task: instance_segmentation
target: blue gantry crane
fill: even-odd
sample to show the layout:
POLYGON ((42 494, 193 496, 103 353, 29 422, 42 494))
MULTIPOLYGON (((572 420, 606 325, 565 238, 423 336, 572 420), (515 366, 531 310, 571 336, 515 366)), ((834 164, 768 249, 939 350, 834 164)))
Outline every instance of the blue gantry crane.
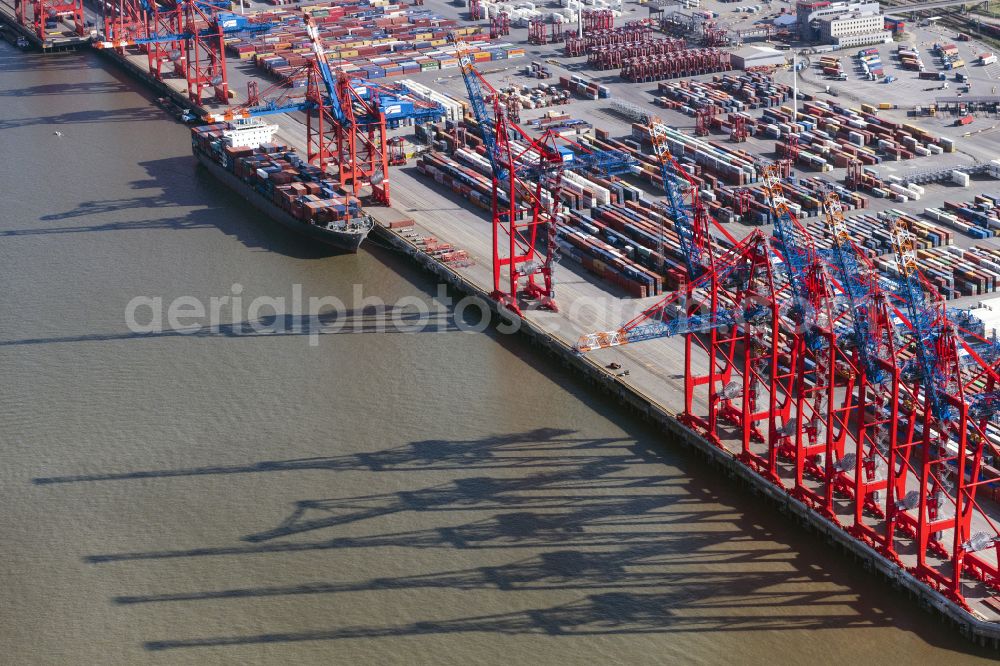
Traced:
MULTIPOLYGON (((606 177, 610 177, 632 172, 638 165, 637 159, 623 151, 595 149, 572 141, 553 131, 546 131, 538 141, 530 140, 526 133, 506 118, 504 124, 518 130, 517 133, 537 150, 539 144, 549 147, 551 153, 545 157, 559 156, 559 162, 549 159, 537 164, 516 164, 515 169, 520 177, 550 177, 555 169, 588 171, 606 177)), ((460 55, 460 61, 463 78, 475 118, 480 128, 480 134, 487 148, 487 155, 497 179, 504 180, 507 172, 496 137, 497 123, 488 110, 486 97, 498 98, 499 94, 474 67, 472 59, 467 55, 460 55)))
MULTIPOLYGON (((680 240, 680 250, 688 272, 687 296, 699 288, 711 289, 712 281, 724 282, 744 267, 739 262, 726 266, 716 266, 711 250, 707 214, 700 201, 697 188, 672 156, 667 142, 668 128, 654 118, 647 125, 654 153, 660 165, 667 208, 680 240), (685 203, 681 184, 686 184, 690 203, 685 203)), ((686 311, 687 305, 682 304, 675 315, 668 318, 667 314, 680 297, 675 294, 666 298, 615 330, 593 333, 582 336, 576 346, 577 351, 582 352, 659 338, 710 331, 714 329, 746 322, 752 323, 767 316, 766 308, 753 304, 744 309, 719 308, 704 314, 691 314, 686 311)), ((662 255, 665 250, 661 228, 658 251, 662 255)), ((735 241, 727 236, 728 240, 736 247, 735 241)))
POLYGON ((618 329, 587 334, 581 337, 574 348, 580 353, 654 339, 706 332, 725 326, 762 323, 769 315, 767 308, 755 301, 736 308, 721 308, 701 314, 688 314, 687 295, 701 289, 711 290, 713 283, 724 283, 729 280, 738 278, 745 267, 744 254, 757 242, 753 234, 714 263, 711 271, 703 272, 701 276, 691 282, 688 290, 675 292, 641 313, 618 329))
POLYGON ((932 304, 927 302, 917 267, 912 234, 901 219, 891 215, 888 224, 893 244, 896 269, 900 290, 900 296, 905 304, 916 348, 916 358, 905 370, 918 374, 935 418, 945 422, 956 418, 955 410, 943 400, 942 395, 946 380, 939 368, 938 357, 935 345, 938 338, 938 317, 932 304))
MULTIPOLYGON (((687 268, 689 280, 697 280, 707 269, 710 262, 705 254, 709 240, 707 224, 697 191, 697 187, 686 178, 686 174, 671 155, 667 141, 667 127, 655 119, 651 119, 648 128, 654 153, 659 163, 667 207, 680 240, 682 257, 687 268), (682 182, 688 186, 691 204, 685 204, 681 187, 682 182)), ((664 252, 662 232, 657 250, 662 256, 664 252)))
POLYGON ((824 199, 824 210, 833 241, 830 255, 840 275, 841 287, 850 307, 854 339, 863 368, 869 381, 875 383, 880 383, 887 378, 887 374, 880 365, 877 341, 873 339, 871 327, 872 308, 870 282, 862 272, 858 262, 858 256, 851 240, 844 220, 843 209, 838 196, 835 192, 829 191, 824 199))
POLYGON ((519 313, 518 297, 522 293, 536 299, 543 308, 556 309, 552 273, 557 257, 557 242, 559 191, 564 170, 589 170, 602 169, 605 176, 627 172, 637 166, 637 161, 622 152, 597 150, 567 140, 555 132, 545 132, 540 139, 532 138, 508 116, 501 103, 501 96, 476 69, 469 54, 461 52, 461 44, 452 36, 457 49, 464 83, 492 171, 493 179, 493 262, 494 282, 493 297, 509 309, 519 313), (543 227, 547 229, 544 253, 537 251, 538 236, 543 227), (488 97, 493 107, 492 114, 488 106, 488 97))
POLYGON ((273 98, 266 96, 279 87, 274 85, 262 95, 251 92, 247 103, 219 114, 210 114, 205 118, 210 122, 224 122, 299 111, 306 113, 308 160, 325 168, 336 167, 341 188, 351 188, 358 197, 364 184, 372 185, 372 197, 383 204, 389 204, 389 190, 387 128, 408 120, 418 122, 442 117, 445 113, 443 106, 436 103, 417 104, 403 97, 404 88, 395 89, 365 81, 352 81, 342 73, 335 74, 329 62, 316 25, 307 14, 306 27, 315 57, 314 61, 292 76, 304 74, 308 80, 305 98, 292 98, 287 90, 273 98))
MULTIPOLYGON (((439 120, 447 113, 441 104, 433 103, 417 105, 402 96, 409 92, 401 83, 391 87, 365 80, 350 81, 335 75, 326 55, 315 24, 307 18, 306 26, 315 56, 316 77, 323 88, 322 101, 314 94, 296 98, 290 97, 291 93, 280 84, 271 87, 261 95, 251 95, 248 103, 221 114, 214 114, 207 117, 210 122, 216 122, 300 111, 309 112, 316 110, 321 104, 328 108, 333 121, 343 128, 350 128, 355 122, 363 125, 376 122, 375 113, 365 113, 356 117, 352 110, 346 108, 352 96, 369 103, 373 107, 377 104, 389 127, 405 121, 421 122, 439 120), (282 94, 272 98, 268 94, 282 89, 282 94), (347 95, 347 86, 352 90, 347 95)), ((311 65, 292 75, 302 75, 311 65)))
MULTIPOLYGON (((93 43, 96 48, 122 48, 128 46, 166 43, 183 42, 196 38, 209 38, 219 34, 220 28, 223 35, 230 37, 237 36, 258 34, 270 31, 275 25, 271 23, 251 21, 248 17, 228 12, 218 12, 213 14, 209 26, 196 32, 191 30, 180 30, 176 32, 153 32, 141 37, 128 39, 97 42, 93 43)), ((153 15, 154 9, 147 0, 143 0, 141 6, 144 12, 153 15)), ((193 2, 194 6, 216 8, 214 3, 193 2)))
MULTIPOLYGON (((507 170, 502 162, 502 158, 496 139, 497 126, 496 121, 488 111, 483 90, 483 84, 490 86, 482 78, 481 74, 474 68, 471 57, 465 54, 460 54, 460 63, 461 71, 474 116, 479 127, 481 137, 486 148, 486 153, 491 165, 496 180, 505 180, 507 176, 507 170)), ((495 95, 496 91, 490 87, 491 93, 495 95)))
POLYGON ((817 286, 813 280, 819 265, 818 256, 807 237, 801 243, 796 237, 797 222, 792 215, 783 191, 779 166, 775 164, 763 165, 764 188, 772 212, 775 238, 784 261, 790 289, 794 303, 789 314, 803 326, 806 346, 813 351, 820 349, 826 344, 822 336, 818 335, 815 327, 817 315, 815 308, 822 296, 816 293, 817 286))

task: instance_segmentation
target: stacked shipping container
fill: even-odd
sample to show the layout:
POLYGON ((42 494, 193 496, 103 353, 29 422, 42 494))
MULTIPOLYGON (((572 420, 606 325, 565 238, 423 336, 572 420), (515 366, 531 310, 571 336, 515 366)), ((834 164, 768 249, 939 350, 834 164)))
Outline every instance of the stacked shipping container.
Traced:
POLYGON ((235 148, 226 144, 223 138, 224 123, 192 128, 192 138, 196 148, 293 217, 304 222, 323 225, 333 222, 353 220, 363 214, 358 198, 340 193, 335 183, 327 179, 322 170, 305 162, 294 153, 288 152, 285 146, 266 144, 257 148, 243 147, 235 148))
POLYGON ((338 4, 305 7, 289 10, 278 9, 258 14, 259 18, 278 25, 269 32, 255 37, 227 39, 227 51, 241 59, 253 59, 257 66, 293 86, 304 86, 304 81, 293 80, 292 75, 313 57, 301 10, 306 8, 317 24, 331 63, 352 77, 372 79, 416 74, 423 71, 459 68, 457 50, 448 44, 449 34, 456 34, 467 44, 463 47, 477 63, 524 56, 524 47, 508 44, 488 44, 489 36, 478 27, 462 26, 457 21, 438 17, 428 11, 375 0, 349 0, 338 4))

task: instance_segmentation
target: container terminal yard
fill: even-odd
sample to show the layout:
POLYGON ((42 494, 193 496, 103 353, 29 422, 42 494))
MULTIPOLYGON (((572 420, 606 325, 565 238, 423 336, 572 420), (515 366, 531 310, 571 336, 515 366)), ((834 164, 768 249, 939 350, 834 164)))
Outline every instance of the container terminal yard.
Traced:
MULTIPOLYGON (((397 249, 459 292, 484 298, 502 326, 509 322, 594 385, 710 459, 721 476, 733 476, 914 596, 975 643, 1000 648, 1000 348, 996 340, 1000 282, 1000 70, 990 44, 931 21, 904 26, 886 17, 887 40, 832 49, 812 44, 779 19, 812 10, 812 4, 701 2, 698 8, 643 4, 448 3, 428 0, 413 6, 371 2, 148 6, 138 3, 70 8, 37 2, 13 33, 46 50, 88 42, 110 63, 149 83, 178 118, 192 121, 196 147, 211 158, 284 214, 314 225, 320 211, 362 204, 376 223, 370 240, 397 249), (232 132, 256 132, 267 124, 266 147, 235 145, 232 132), (303 175, 309 161, 326 167, 326 177, 303 175)), ((0 2, 8 24, 18 24, 18 10, 0 2)), ((837 19, 819 18, 819 30, 835 31, 837 19)))

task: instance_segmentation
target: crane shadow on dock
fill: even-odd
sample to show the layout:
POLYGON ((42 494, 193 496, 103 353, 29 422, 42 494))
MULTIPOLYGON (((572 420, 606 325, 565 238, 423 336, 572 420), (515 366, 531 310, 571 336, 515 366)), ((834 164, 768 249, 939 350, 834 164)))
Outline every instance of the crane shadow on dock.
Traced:
MULTIPOLYGON (((450 211, 465 211, 478 218, 485 224, 491 224, 491 212, 478 206, 467 198, 455 192, 451 188, 438 183, 433 178, 423 174, 413 164, 398 168, 399 173, 410 177, 417 182, 434 189, 435 193, 448 201, 452 205, 448 207, 436 207, 432 209, 417 206, 400 209, 404 212, 424 212, 430 210, 449 212, 450 211)), ((420 201, 421 205, 426 205, 426 201, 420 201)))

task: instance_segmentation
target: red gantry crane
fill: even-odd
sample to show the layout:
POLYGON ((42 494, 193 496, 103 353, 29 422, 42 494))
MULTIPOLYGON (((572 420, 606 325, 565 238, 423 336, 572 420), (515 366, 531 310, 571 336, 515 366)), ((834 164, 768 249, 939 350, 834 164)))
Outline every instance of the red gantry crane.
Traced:
POLYGON ((86 26, 84 18, 83 0, 14 0, 15 16, 19 24, 32 30, 40 41, 44 42, 58 26, 59 20, 67 23, 71 28, 74 34, 81 37, 85 36, 86 26))
POLYGON ((210 122, 222 122, 267 115, 300 111, 306 114, 308 160, 334 175, 341 187, 359 197, 364 187, 369 186, 373 200, 386 205, 390 203, 389 174, 389 152, 386 135, 387 123, 382 101, 392 100, 394 122, 408 118, 419 120, 440 118, 445 110, 439 105, 416 108, 413 103, 396 100, 393 91, 365 81, 353 82, 341 71, 334 72, 329 63, 316 26, 307 15, 306 24, 315 59, 303 68, 307 79, 306 98, 290 99, 285 91, 272 98, 279 85, 252 96, 250 101, 224 113, 207 116, 210 122))
POLYGON ((967 314, 950 310, 917 269, 913 238, 903 222, 888 215, 897 264, 894 278, 879 275, 863 251, 849 237, 839 198, 830 193, 823 202, 832 246, 822 250, 796 218, 783 192, 778 164, 764 167, 764 184, 774 219, 773 239, 756 233, 702 260, 693 238, 705 238, 704 227, 693 223, 681 207, 671 203, 691 281, 676 292, 617 330, 583 336, 577 346, 581 352, 676 335, 685 337, 685 408, 679 418, 710 441, 743 440, 726 448, 757 473, 961 605, 973 590, 979 598, 1000 592, 996 503, 981 503, 979 488, 1000 486, 1000 344, 963 328, 971 321, 967 314), (708 387, 707 394, 692 391, 700 380, 708 387), (694 363, 691 350, 704 350, 694 363))
POLYGON ((173 73, 186 79, 188 96, 193 103, 200 104, 209 100, 225 104, 230 103, 225 56, 225 38, 233 35, 265 32, 271 29, 272 24, 253 20, 227 11, 219 11, 220 3, 216 1, 187 0, 168 6, 145 0, 138 2, 123 0, 105 14, 105 40, 94 43, 96 47, 123 50, 128 47, 139 46, 147 50, 150 73, 162 81, 165 75, 164 65, 173 64, 173 73), (205 95, 207 90, 213 91, 210 98, 205 95))
POLYGON ((555 132, 547 132, 539 139, 534 139, 511 119, 503 103, 503 97, 473 66, 472 58, 460 52, 460 62, 467 91, 492 170, 492 209, 493 287, 491 297, 511 311, 520 314, 522 297, 537 302, 540 307, 553 310, 557 309, 553 279, 562 173, 564 169, 591 169, 609 177, 630 170, 638 163, 634 158, 622 152, 593 150, 565 139, 555 132))

